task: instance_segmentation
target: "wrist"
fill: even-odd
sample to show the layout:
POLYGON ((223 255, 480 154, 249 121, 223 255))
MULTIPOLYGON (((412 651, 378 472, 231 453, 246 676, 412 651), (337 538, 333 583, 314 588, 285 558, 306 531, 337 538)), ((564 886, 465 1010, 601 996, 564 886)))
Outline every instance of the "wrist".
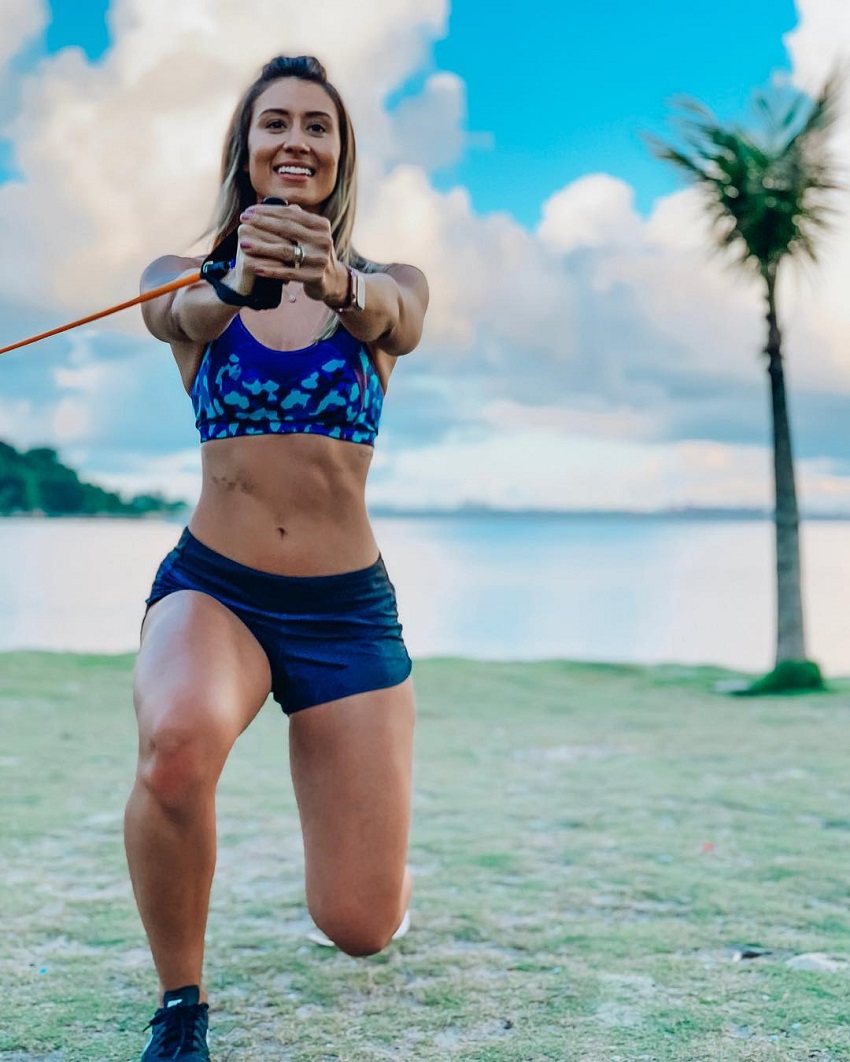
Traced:
POLYGON ((330 302, 326 300, 328 306, 337 313, 342 314, 352 311, 361 311, 365 309, 366 292, 364 275, 347 264, 345 268, 347 279, 346 291, 341 301, 330 302))
POLYGON ((349 285, 345 304, 337 312, 341 314, 353 311, 364 311, 366 304, 366 296, 365 277, 363 273, 348 266, 349 285))
POLYGON ((346 307, 349 301, 351 286, 351 278, 350 267, 338 261, 335 266, 335 273, 331 290, 323 296, 323 300, 330 309, 337 311, 346 307))
POLYGON ((241 307, 246 306, 256 310, 272 309, 280 304, 282 293, 283 281, 268 277, 259 277, 235 264, 231 266, 227 261, 217 262, 208 257, 201 269, 201 278, 205 280, 212 286, 218 299, 227 305, 241 307))
POLYGON ((200 272, 201 278, 211 285, 220 301, 233 306, 246 306, 258 310, 275 308, 280 302, 283 282, 269 277, 257 277, 255 273, 246 267, 238 245, 238 230, 234 230, 214 248, 203 262, 200 272))
POLYGON ((251 295, 256 278, 251 272, 241 267, 239 262, 226 274, 221 278, 223 283, 232 290, 242 295, 251 295))

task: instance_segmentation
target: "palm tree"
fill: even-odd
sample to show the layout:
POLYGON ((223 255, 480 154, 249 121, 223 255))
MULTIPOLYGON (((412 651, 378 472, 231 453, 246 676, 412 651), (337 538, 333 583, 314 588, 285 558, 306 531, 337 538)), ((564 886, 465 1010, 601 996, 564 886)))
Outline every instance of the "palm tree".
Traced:
POLYGON ((828 228, 834 212, 830 194, 839 187, 828 147, 828 135, 836 124, 839 76, 833 73, 816 99, 788 88, 783 100, 760 93, 754 101, 761 120, 756 133, 720 123, 709 109, 692 99, 682 100, 679 119, 683 148, 648 137, 655 156, 673 164, 688 182, 703 192, 715 250, 733 255, 733 266, 762 279, 766 305, 767 340, 764 348, 771 391, 775 501, 776 612, 776 666, 772 674, 750 688, 750 692, 794 687, 818 688, 824 685, 818 667, 806 659, 801 586, 798 507, 782 357, 782 338, 777 309, 777 280, 780 266, 787 260, 806 259, 817 262, 818 239, 828 228))

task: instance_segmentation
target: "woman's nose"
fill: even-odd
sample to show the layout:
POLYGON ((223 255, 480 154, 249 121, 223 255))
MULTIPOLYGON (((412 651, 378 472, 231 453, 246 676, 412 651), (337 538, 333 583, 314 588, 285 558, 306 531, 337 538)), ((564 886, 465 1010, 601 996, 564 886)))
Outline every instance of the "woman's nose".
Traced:
POLYGON ((294 127, 287 131, 284 140, 286 147, 291 150, 306 150, 305 137, 303 131, 294 127))

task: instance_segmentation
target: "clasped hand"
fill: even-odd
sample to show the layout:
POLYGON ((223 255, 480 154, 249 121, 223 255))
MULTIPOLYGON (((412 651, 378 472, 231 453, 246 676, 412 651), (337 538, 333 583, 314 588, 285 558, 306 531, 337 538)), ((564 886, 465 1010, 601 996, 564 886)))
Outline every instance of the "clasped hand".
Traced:
POLYGON ((248 207, 240 216, 236 270, 244 274, 302 283, 305 294, 314 299, 343 301, 347 287, 347 273, 336 257, 329 220, 323 216, 309 212, 296 205, 257 204, 248 207))

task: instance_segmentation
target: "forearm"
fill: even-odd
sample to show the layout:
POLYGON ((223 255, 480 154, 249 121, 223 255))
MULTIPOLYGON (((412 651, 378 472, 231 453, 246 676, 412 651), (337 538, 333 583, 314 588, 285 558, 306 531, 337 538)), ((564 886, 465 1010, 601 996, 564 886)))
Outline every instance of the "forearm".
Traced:
MULTIPOLYGON (((368 343, 376 341, 388 336, 397 328, 403 311, 403 303, 397 283, 388 275, 383 273, 361 274, 365 290, 365 304, 363 309, 350 308, 341 314, 341 320, 346 330, 356 338, 368 343)), ((333 298, 326 300, 332 308, 344 300, 347 286, 341 297, 335 293, 333 298)))
MULTIPOLYGON (((141 308, 144 321, 152 335, 166 343, 185 342, 205 344, 217 338, 227 327, 238 312, 238 307, 224 303, 205 279, 143 303, 141 308)), ((192 273, 197 274, 199 260, 173 256, 163 256, 148 267, 142 277, 141 288, 143 293, 175 280, 190 277, 192 273)), ((226 283, 235 290, 242 292, 249 291, 253 283, 253 274, 236 266, 225 278, 226 283)))
MULTIPOLYGON (((187 340, 200 343, 207 343, 219 337, 239 312, 239 307, 222 302, 210 284, 203 280, 176 292, 171 309, 173 324, 187 340)), ((239 277, 235 269, 223 278, 223 282, 235 291, 246 294, 250 291, 253 281, 239 277)))

